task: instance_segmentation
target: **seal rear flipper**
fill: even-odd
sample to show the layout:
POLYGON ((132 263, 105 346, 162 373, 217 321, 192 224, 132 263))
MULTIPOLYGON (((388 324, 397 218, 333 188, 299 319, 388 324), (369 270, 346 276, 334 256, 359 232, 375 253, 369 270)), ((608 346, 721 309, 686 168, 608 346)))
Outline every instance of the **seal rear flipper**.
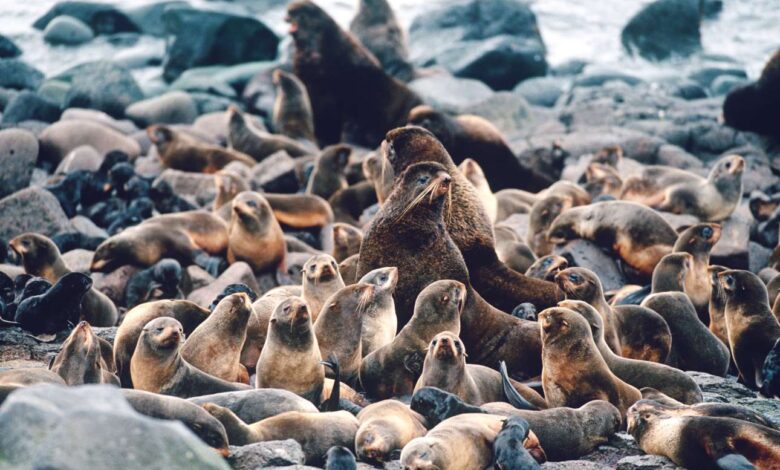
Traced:
POLYGON ((725 470, 754 470, 756 467, 742 455, 734 453, 726 455, 717 459, 715 463, 718 468, 725 470))
POLYGON ((510 404, 516 408, 526 410, 536 411, 540 409, 527 401, 514 387, 511 383, 508 373, 505 361, 500 361, 500 370, 502 382, 502 385, 505 397, 510 404))
POLYGON ((652 292, 652 285, 646 285, 641 288, 634 291, 628 294, 619 300, 615 305, 640 305, 643 300, 652 292))
POLYGON ((341 398, 338 403, 339 409, 347 411, 352 414, 356 416, 363 410, 363 407, 345 398, 341 398))
POLYGON ((320 411, 338 411, 341 409, 340 388, 341 381, 340 380, 340 370, 338 360, 335 354, 331 353, 327 360, 324 360, 319 363, 331 369, 334 374, 334 382, 332 388, 330 397, 319 405, 320 411))

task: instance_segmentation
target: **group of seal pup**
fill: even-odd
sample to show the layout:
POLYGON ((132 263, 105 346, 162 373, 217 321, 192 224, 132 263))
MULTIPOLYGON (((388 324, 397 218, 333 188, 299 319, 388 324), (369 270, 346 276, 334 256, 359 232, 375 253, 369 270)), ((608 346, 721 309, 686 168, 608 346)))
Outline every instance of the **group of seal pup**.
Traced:
POLYGON ((710 254, 727 220, 741 202, 745 159, 734 154, 717 161, 707 177, 665 166, 635 166, 618 146, 595 154, 585 172, 572 181, 548 181, 547 176, 521 166, 496 126, 478 116, 449 116, 426 105, 403 83, 413 75, 393 12, 383 0, 363 0, 352 34, 341 29, 321 8, 307 0, 295 0, 287 10, 295 51, 292 71, 273 72, 277 95, 271 119, 276 134, 263 130, 251 116, 232 106, 225 114, 226 147, 205 142, 185 127, 150 125, 147 133, 164 167, 214 175, 216 195, 212 208, 200 209, 176 203, 177 210, 156 210, 93 247, 92 272, 111 272, 128 264, 140 268, 129 281, 122 309, 92 285, 90 277, 70 270, 55 240, 28 232, 9 241, 25 272, 15 279, 0 275, 3 327, 17 325, 39 336, 72 330, 47 369, 19 369, 0 372, 0 399, 17 388, 43 382, 70 385, 99 383, 121 385, 130 404, 142 414, 181 421, 206 443, 227 457, 228 446, 291 438, 301 443, 308 464, 335 469, 355 468, 355 459, 376 464, 398 459, 404 469, 531 469, 545 461, 579 459, 623 429, 633 435, 641 449, 690 468, 779 468, 780 430, 768 419, 740 405, 703 402, 702 390, 684 370, 724 376, 732 370, 743 384, 773 398, 780 395, 779 273, 767 284, 754 273, 710 264, 710 254), (242 284, 229 285, 207 309, 187 299, 182 271, 195 263, 216 276, 233 263, 245 262, 258 277, 271 275, 276 286, 259 293, 242 284), (248 168, 281 150, 296 159, 299 194, 260 193, 250 190, 245 175, 248 168), (555 254, 571 240, 588 240, 616 258, 631 285, 606 293, 596 272, 555 254), (528 233, 521 236, 501 221, 516 213, 529 214, 528 233), (701 223, 674 228, 663 212, 695 216, 701 223), (112 345, 91 328, 119 325, 112 345))

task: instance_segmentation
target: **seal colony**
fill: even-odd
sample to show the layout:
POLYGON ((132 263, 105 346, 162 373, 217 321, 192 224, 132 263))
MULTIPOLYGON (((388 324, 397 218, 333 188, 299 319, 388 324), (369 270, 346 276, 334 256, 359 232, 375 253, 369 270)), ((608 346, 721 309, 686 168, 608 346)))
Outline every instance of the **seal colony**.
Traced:
MULTIPOLYGON (((348 32, 311 0, 294 0, 286 8, 293 49, 289 62, 257 75, 251 86, 265 90, 268 114, 233 102, 187 123, 161 118, 145 121, 146 129, 126 137, 132 148, 95 148, 97 162, 79 162, 76 147, 58 155, 79 132, 58 143, 56 123, 38 136, 46 149, 35 179, 70 220, 72 230, 8 226, 7 250, 0 250, 0 336, 13 331, 46 350, 29 356, 47 366, 0 369, 0 403, 34 384, 117 384, 134 410, 150 417, 180 421, 211 449, 232 460, 247 445, 292 439, 300 445, 300 463, 334 469, 399 463, 405 469, 539 468, 542 463, 581 459, 626 431, 643 451, 691 468, 780 468, 780 424, 750 406, 709 400, 708 380, 739 380, 741 393, 763 402, 780 398, 780 267, 777 243, 780 197, 746 191, 780 189, 747 179, 756 160, 730 152, 708 156, 706 165, 677 147, 647 156, 642 145, 597 144, 587 152, 563 141, 519 153, 516 139, 503 130, 501 108, 489 117, 441 109, 408 81, 437 71, 415 69, 401 28, 387 0, 363 0, 348 32)), ((738 89, 726 107, 726 121, 763 128, 744 115, 745 101, 777 96, 775 55, 758 84, 738 89)))

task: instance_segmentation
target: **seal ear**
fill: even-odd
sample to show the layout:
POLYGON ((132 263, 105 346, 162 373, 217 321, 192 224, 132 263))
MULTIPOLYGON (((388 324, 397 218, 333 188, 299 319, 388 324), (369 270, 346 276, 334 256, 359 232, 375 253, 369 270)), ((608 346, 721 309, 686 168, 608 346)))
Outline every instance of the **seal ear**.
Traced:
POLYGON ((169 128, 162 126, 151 126, 148 131, 149 136, 153 143, 157 144, 171 141, 173 136, 172 132, 169 128))

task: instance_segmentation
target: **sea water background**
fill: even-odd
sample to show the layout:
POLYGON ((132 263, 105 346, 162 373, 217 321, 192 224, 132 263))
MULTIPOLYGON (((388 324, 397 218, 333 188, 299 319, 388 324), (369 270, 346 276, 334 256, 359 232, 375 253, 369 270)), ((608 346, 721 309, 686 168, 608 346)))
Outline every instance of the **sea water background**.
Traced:
MULTIPOLYGON (((757 77, 767 59, 780 45, 780 0, 725 0, 723 12, 715 19, 703 21, 702 30, 703 52, 695 57, 671 63, 653 64, 627 56, 620 46, 620 31, 633 14, 651 0, 532 0, 528 3, 537 16, 541 32, 548 49, 548 62, 554 65, 573 59, 585 59, 592 68, 626 72, 652 78, 676 75, 703 65, 733 63, 744 68, 752 79, 757 77)), ((58 73, 76 64, 92 60, 117 58, 147 49, 164 50, 165 40, 144 36, 132 45, 114 45, 106 37, 99 37, 88 44, 77 47, 50 46, 43 41, 41 32, 32 28, 32 22, 55 4, 57 0, 0 0, 0 32, 12 38, 24 51, 23 58, 49 75, 58 73)), ((224 1, 189 0, 196 7, 246 14, 260 18, 280 35, 285 34, 284 1, 270 0, 246 0, 224 1), (269 9, 268 4, 278 5, 269 9)), ((403 26, 407 28, 416 16, 454 0, 389 0, 403 26)), ((317 0, 342 26, 347 27, 356 9, 357 0, 317 0)), ((125 7, 154 3, 156 0, 93 0, 125 7)), ((138 79, 152 78, 160 74, 159 67, 135 71, 138 79)))

